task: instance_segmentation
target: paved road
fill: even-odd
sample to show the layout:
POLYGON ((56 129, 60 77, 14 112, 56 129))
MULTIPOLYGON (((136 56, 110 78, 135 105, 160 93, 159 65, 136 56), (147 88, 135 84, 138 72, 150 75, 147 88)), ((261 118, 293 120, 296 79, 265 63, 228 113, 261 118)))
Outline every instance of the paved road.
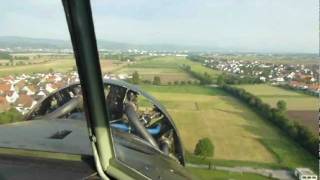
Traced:
MULTIPOLYGON (((262 168, 244 167, 229 167, 219 166, 215 166, 211 169, 227 171, 232 172, 243 173, 241 172, 248 173, 253 173, 268 177, 270 177, 281 180, 294 180, 296 179, 292 176, 292 172, 288 170, 279 169, 279 170, 270 169, 262 168)), ((187 163, 187 167, 199 168, 208 169, 208 165, 193 164, 187 163)))

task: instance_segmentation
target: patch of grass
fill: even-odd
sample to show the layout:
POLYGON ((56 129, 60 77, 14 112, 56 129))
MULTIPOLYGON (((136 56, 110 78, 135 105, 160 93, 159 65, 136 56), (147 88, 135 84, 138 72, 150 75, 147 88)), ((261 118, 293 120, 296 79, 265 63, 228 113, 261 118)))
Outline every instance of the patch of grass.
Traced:
POLYGON ((185 151, 186 160, 188 163, 197 164, 209 164, 209 162, 217 166, 234 167, 242 166, 245 167, 265 168, 275 169, 284 168, 284 167, 279 164, 275 163, 267 163, 261 162, 245 161, 233 160, 215 159, 205 159, 202 157, 197 156, 187 151, 186 153, 185 151))
MULTIPOLYGON (((210 95, 212 96, 219 95, 223 96, 228 95, 225 92, 217 88, 213 88, 209 87, 194 85, 187 85, 167 86, 162 86, 146 85, 142 85, 141 88, 146 91, 148 92, 155 93, 169 93, 171 94, 167 94, 172 97, 171 93, 185 94, 185 93, 189 94, 198 95, 210 95)), ((189 99, 185 97, 184 97, 184 99, 189 99)), ((160 95, 164 96, 164 94, 162 94, 160 95)))
POLYGON ((220 180, 228 180, 232 179, 239 180, 267 180, 272 178, 265 177, 260 175, 249 173, 241 173, 231 172, 216 170, 211 170, 192 168, 187 168, 187 170, 191 172, 193 175, 197 177, 201 180, 213 180, 211 179, 220 180))

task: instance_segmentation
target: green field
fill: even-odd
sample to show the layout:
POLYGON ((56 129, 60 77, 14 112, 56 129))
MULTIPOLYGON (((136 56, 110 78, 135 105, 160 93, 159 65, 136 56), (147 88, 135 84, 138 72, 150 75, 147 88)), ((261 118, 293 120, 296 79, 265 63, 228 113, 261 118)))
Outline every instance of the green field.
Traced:
POLYGON ((287 109, 288 109, 287 113, 290 118, 298 122, 307 127, 316 135, 318 134, 318 121, 317 116, 318 106, 319 100, 315 97, 296 92, 290 90, 286 90, 281 88, 264 84, 258 85, 237 85, 237 87, 242 88, 251 93, 261 98, 264 102, 269 104, 273 107, 276 107, 277 102, 280 100, 284 100, 287 104, 287 109))
MULTIPOLYGON (((209 74, 214 78, 218 76, 219 72, 208 68, 204 67, 198 63, 192 62, 182 57, 168 56, 163 57, 156 57, 152 59, 144 57, 140 58, 135 62, 132 63, 122 62, 115 60, 101 60, 101 68, 103 73, 127 74, 130 75, 135 71, 139 73, 142 80, 148 80, 152 81, 155 76, 160 76, 162 84, 166 84, 169 82, 173 83, 176 81, 193 81, 191 82, 198 81, 186 73, 180 68, 183 64, 187 64, 191 66, 194 71, 201 73, 207 72, 209 74)), ((33 73, 48 72, 50 68, 57 72, 64 72, 71 71, 75 65, 75 61, 73 58, 63 59, 52 59, 48 58, 43 58, 32 60, 23 60, 26 64, 31 62, 36 64, 8 66, 4 65, 10 61, 8 60, 2 60, 0 63, 4 64, 0 68, 0 77, 10 75, 26 73, 26 74, 33 73)), ((15 60, 16 64, 20 60, 15 60)))
POLYGON ((120 74, 124 73, 127 74, 131 74, 136 71, 139 73, 141 79, 143 80, 147 80, 152 81, 154 77, 155 76, 159 76, 161 80, 161 83, 166 84, 169 82, 173 83, 176 81, 194 81, 196 80, 181 70, 178 65, 181 59, 180 58, 170 57, 171 58, 164 57, 160 57, 162 58, 158 58, 148 59, 149 58, 143 59, 143 58, 116 71, 115 72, 116 74, 120 74))
POLYGON ((260 97, 261 97, 264 102, 268 103, 274 107, 276 107, 276 104, 278 100, 283 100, 287 102, 288 111, 289 110, 317 110, 318 108, 318 101, 316 97, 314 97, 296 92, 288 90, 287 90, 277 87, 264 84, 261 84, 257 85, 238 85, 236 86, 242 88, 251 93, 260 97))
POLYGON ((271 179, 266 177, 254 174, 248 173, 240 173, 230 172, 215 170, 198 169, 194 168, 188 168, 189 171, 194 175, 201 180, 213 180, 211 179, 218 180, 231 180, 229 179, 238 180, 266 180, 271 179))
POLYGON ((261 163, 287 168, 292 168, 302 166, 310 167, 316 170, 317 160, 308 153, 291 141, 276 128, 262 119, 252 111, 248 107, 237 100, 227 95, 219 89, 215 88, 196 86, 143 86, 144 89, 153 95, 163 103, 170 113, 176 123, 182 137, 182 141, 187 151, 192 153, 198 140, 204 137, 209 137, 214 144, 215 148, 214 159, 220 162, 227 161, 252 162, 252 164, 261 163))
MULTIPOLYGON (((0 77, 11 75, 20 74, 26 73, 24 74, 37 73, 42 73, 49 72, 50 69, 52 69, 56 72, 67 72, 72 70, 76 66, 75 61, 74 59, 65 59, 53 60, 43 59, 40 59, 36 60, 24 60, 24 62, 31 62, 36 64, 21 65, 9 66, 0 66, 0 77)), ((123 63, 118 61, 105 60, 101 60, 101 68, 103 73, 111 72, 122 68, 127 63, 123 63)))
POLYGON ((132 74, 135 70, 141 75, 142 80, 152 80, 154 76, 158 76, 161 78, 161 82, 165 84, 169 82, 180 81, 195 81, 195 79, 186 73, 180 68, 184 64, 192 66, 192 70, 203 74, 205 72, 209 73, 215 79, 219 74, 219 72, 205 67, 198 63, 192 62, 183 57, 167 56, 164 57, 157 57, 150 59, 142 59, 132 64, 130 64, 123 68, 115 72, 118 74, 123 73, 132 74))
POLYGON ((60 59, 62 60, 57 60, 51 61, 35 64, 26 65, 12 66, 1 66, 0 69, 0 76, 4 76, 18 74, 23 74, 23 73, 27 74, 34 73, 49 72, 49 68, 50 70, 51 68, 55 71, 60 72, 66 72, 72 70, 72 69, 75 65, 75 61, 70 59, 60 59))

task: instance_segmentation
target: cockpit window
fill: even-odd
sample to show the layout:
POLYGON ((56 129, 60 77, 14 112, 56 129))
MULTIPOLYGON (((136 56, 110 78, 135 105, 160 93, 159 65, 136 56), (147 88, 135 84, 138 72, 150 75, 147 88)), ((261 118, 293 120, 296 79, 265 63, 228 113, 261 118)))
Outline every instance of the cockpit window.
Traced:
MULTIPOLYGON (((93 97, 92 94, 83 94, 79 74, 72 43, 81 44, 79 39, 70 38, 67 19, 75 16, 66 16, 61 1, 26 1, 10 0, 14 3, 0 3, 0 153, 23 155, 49 153, 55 158, 76 156, 79 161, 86 157, 93 159, 93 146, 98 146, 96 125, 88 114, 98 109, 97 102, 103 98, 108 116, 105 121, 109 129, 113 149, 112 160, 145 174, 180 174, 171 167, 190 165, 187 170, 214 179, 221 175, 222 179, 236 179, 240 176, 245 179, 278 178, 278 169, 285 175, 293 175, 292 169, 303 167, 318 171, 318 98, 320 94, 318 44, 318 12, 313 8, 319 5, 319 1, 250 1, 192 0, 182 1, 176 0, 146 1, 84 0, 80 2, 91 2, 93 19, 97 45, 101 73, 88 70, 87 74, 101 75, 104 91, 104 98, 100 93, 90 106, 84 104, 86 97, 93 97)), ((77 59, 89 59, 89 66, 95 59, 84 56, 77 59)), ((85 43, 87 49, 96 46, 85 43)), ((105 152, 99 148, 98 153, 105 152)))

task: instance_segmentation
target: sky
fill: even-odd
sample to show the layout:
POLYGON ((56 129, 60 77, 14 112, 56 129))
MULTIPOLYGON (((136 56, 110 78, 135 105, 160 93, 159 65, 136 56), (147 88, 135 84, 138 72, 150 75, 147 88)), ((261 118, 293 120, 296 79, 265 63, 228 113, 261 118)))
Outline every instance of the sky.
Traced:
MULTIPOLYGON (((319 45, 319 0, 314 0, 91 0, 96 33, 98 39, 120 42, 143 44, 169 44, 207 47, 237 51, 288 52, 318 53, 319 45)), ((38 38, 64 39, 69 40, 69 36, 61 0, 0 0, 0 36, 22 36, 38 38)))

